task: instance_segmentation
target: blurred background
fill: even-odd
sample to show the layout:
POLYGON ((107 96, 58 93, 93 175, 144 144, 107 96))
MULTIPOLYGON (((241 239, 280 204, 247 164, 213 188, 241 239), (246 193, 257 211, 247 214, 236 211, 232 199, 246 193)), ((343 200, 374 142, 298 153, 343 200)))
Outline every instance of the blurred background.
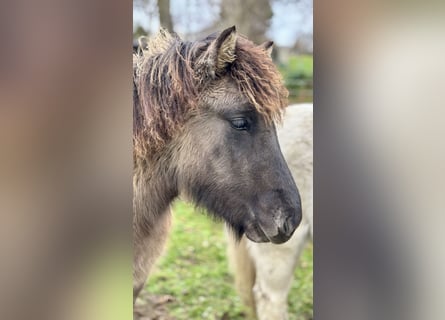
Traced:
POLYGON ((0 36, 0 216, 0 319, 96 319, 131 319, 132 310, 131 285, 132 141, 131 74, 131 29, 132 5, 130 1, 68 1, 48 0, 34 1, 1 1, 0 7, 2 26, 0 36))
MULTIPOLYGON (((132 319, 131 238, 132 187, 131 42, 139 25, 147 32, 154 32, 159 21, 156 1, 141 5, 119 0, 25 1, 1 1, 0 64, 0 286, 0 319, 58 319, 132 319), (132 5, 135 18, 132 25, 132 5)), ((314 294, 316 319, 392 319, 443 319, 443 298, 445 294, 444 205, 445 157, 444 142, 445 25, 443 1, 394 1, 338 0, 315 3, 314 51, 318 52, 315 73, 316 100, 315 117, 315 217, 314 294)), ((180 35, 190 38, 222 17, 220 2, 190 2, 185 7, 171 1, 172 26, 180 35), (175 21, 180 17, 190 19, 188 23, 175 21)), ((302 20, 287 18, 305 10, 285 10, 279 14, 276 5, 300 8, 301 2, 274 1, 267 3, 273 11, 263 35, 277 42, 277 48, 294 46, 280 41, 273 27, 285 32, 304 25, 302 20)), ((199 273, 188 264, 183 268, 196 276, 192 282, 203 282, 199 272, 203 270, 219 272, 223 270, 224 244, 217 255, 207 233, 195 238, 202 246, 220 268, 198 259, 199 273)), ((231 287, 228 277, 225 283, 204 282, 198 301, 231 287)), ((204 222, 206 230, 216 235, 221 226, 211 227, 209 220, 186 220, 197 216, 180 203, 176 210, 186 212, 185 221, 204 222)), ((188 285, 185 275, 170 268, 170 276, 179 275, 177 283, 156 281, 161 285, 188 285)), ((293 303, 306 305, 301 310, 311 310, 312 305, 293 295, 293 303)), ((168 251, 185 256, 195 246, 187 245, 186 250, 168 251)), ((223 308, 237 314, 237 300, 223 308)), ((180 297, 190 297, 190 293, 182 287, 180 297)), ((247 12, 254 15, 260 2, 247 12)), ((191 225, 175 223, 192 231, 191 225)), ((251 24, 262 19, 246 18, 251 24)))
MULTIPOLYGON (((256 44, 260 44, 267 40, 274 41, 273 59, 281 72, 289 92, 289 103, 313 102, 313 0, 133 0, 133 46, 137 47, 139 37, 153 35, 162 27, 176 33, 184 40, 196 40, 233 25, 237 27, 238 32, 246 36, 256 44)), ((173 211, 173 228, 165 252, 150 277, 137 309, 144 316, 140 319, 239 319, 247 319, 247 312, 235 290, 233 277, 229 270, 226 252, 227 246, 222 223, 213 221, 203 212, 197 212, 194 207, 182 201, 176 201, 173 211)), ((289 312, 291 320, 307 320, 313 318, 313 248, 310 244, 302 255, 295 273, 295 277, 289 298, 289 312)))
POLYGON ((139 37, 149 35, 158 31, 160 26, 177 33, 184 39, 191 40, 202 38, 216 31, 235 25, 240 33, 246 36, 255 43, 260 44, 268 39, 275 42, 273 57, 283 75, 290 94, 290 102, 310 102, 313 98, 313 4, 312 0, 247 0, 243 1, 225 0, 133 0, 133 39, 136 44, 139 37))

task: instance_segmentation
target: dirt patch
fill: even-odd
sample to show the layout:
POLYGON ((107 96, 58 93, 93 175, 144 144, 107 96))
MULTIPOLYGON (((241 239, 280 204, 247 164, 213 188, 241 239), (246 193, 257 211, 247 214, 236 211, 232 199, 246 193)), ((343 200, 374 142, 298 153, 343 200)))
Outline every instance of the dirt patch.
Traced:
POLYGON ((139 297, 134 308, 134 320, 175 320, 175 318, 169 315, 168 306, 171 302, 175 301, 174 297, 167 295, 154 295, 147 292, 141 292, 139 297))

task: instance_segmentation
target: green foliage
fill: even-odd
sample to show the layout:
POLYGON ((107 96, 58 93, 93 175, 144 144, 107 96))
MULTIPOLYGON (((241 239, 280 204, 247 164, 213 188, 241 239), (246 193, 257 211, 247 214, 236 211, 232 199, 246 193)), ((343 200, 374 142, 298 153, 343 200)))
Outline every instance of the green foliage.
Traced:
MULTIPOLYGON (((152 293, 172 295, 176 300, 169 305, 170 314, 179 320, 186 319, 222 319, 220 318, 235 320, 246 318, 242 304, 234 289, 232 276, 230 275, 226 256, 226 244, 222 224, 214 221, 205 215, 196 211, 193 207, 182 202, 178 201, 174 207, 173 229, 164 256, 159 260, 156 268, 151 275, 146 288, 152 293)), ((304 252, 301 261, 302 268, 296 270, 296 278, 290 294, 290 314, 299 314, 299 318, 291 315, 290 319, 312 319, 312 246, 304 252)))
POLYGON ((313 97, 313 56, 309 55, 300 55, 296 56, 291 56, 287 62, 279 65, 279 69, 282 74, 290 94, 289 97, 291 102, 305 102, 312 101, 313 97))
POLYGON ((133 39, 138 39, 142 36, 147 36, 148 34, 148 33, 142 26, 138 25, 136 29, 135 31, 134 29, 133 35, 133 39))
POLYGON ((285 79, 313 79, 313 56, 309 55, 293 55, 295 56, 290 56, 288 61, 284 64, 280 64, 279 67, 280 71, 283 72, 285 79))

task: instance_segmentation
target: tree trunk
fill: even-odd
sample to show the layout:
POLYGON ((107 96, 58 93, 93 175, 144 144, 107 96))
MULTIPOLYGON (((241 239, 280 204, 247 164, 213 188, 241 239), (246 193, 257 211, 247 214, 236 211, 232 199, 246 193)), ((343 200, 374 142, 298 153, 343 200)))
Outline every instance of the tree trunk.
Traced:
POLYGON ((170 12, 170 0, 157 0, 158 8, 159 10, 160 26, 168 30, 169 32, 173 32, 173 24, 170 12))
POLYGON ((219 25, 220 29, 226 28, 232 25, 236 25, 238 31, 246 36, 255 43, 259 44, 267 40, 266 34, 265 34, 270 24, 273 13, 269 0, 245 0, 241 1, 237 0, 221 0, 221 9, 219 25))

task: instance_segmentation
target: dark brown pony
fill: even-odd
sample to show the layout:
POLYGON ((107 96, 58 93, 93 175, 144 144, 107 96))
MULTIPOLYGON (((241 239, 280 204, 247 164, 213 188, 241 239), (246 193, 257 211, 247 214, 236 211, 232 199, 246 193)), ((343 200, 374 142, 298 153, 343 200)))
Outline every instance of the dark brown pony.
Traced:
POLYGON ((275 123, 279 121, 287 104, 287 93, 279 73, 270 58, 271 42, 258 46, 236 33, 235 26, 216 34, 211 35, 201 41, 187 42, 162 30, 156 37, 149 39, 147 47, 134 56, 134 105, 133 109, 134 175, 133 179, 134 195, 133 205, 134 251, 133 271, 134 281, 134 300, 142 288, 150 269, 162 250, 168 232, 170 221, 169 205, 179 194, 183 194, 197 205, 206 209, 210 214, 223 219, 239 238, 244 234, 253 241, 280 243, 289 240, 301 219, 301 207, 298 191, 281 152, 276 136, 275 123))

